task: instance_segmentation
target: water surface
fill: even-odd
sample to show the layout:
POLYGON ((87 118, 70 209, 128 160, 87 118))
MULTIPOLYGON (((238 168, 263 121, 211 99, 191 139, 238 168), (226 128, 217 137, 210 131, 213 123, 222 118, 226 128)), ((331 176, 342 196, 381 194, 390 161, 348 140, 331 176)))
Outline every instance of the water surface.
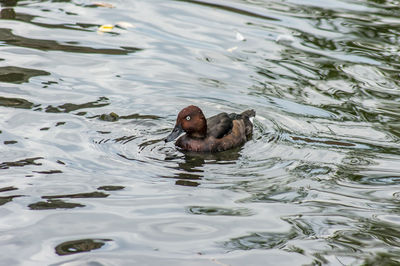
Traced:
POLYGON ((399 7, 397 1, 293 1, 241 1, 153 0, 93 2, 89 1, 5 1, 0 1, 0 150, 0 261, 6 265, 366 265, 395 265, 400 263, 400 160, 399 7), (178 111, 189 104, 199 105, 208 117, 220 112, 239 112, 252 108, 257 112, 253 138, 242 147, 213 155, 184 153, 162 140, 173 128, 178 111), (101 30, 109 24, 110 31, 101 30))

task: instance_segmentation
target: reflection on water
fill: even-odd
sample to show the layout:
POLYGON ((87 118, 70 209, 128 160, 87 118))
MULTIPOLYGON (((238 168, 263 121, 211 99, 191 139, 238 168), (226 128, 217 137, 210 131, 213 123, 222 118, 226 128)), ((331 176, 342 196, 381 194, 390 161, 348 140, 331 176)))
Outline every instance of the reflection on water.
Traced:
POLYGON ((0 106, 10 107, 17 108, 30 109, 32 108, 34 104, 24 99, 18 98, 14 98, 0 97, 0 106))
MULTIPOLYGON (((175 184, 185 186, 197 186, 201 184, 195 180, 200 180, 204 178, 204 170, 202 170, 205 164, 219 164, 224 165, 235 164, 237 160, 240 156, 240 147, 235 149, 231 150, 213 154, 206 153, 202 153, 184 152, 184 157, 181 158, 182 162, 178 162, 177 166, 171 168, 178 170, 171 176, 161 176, 165 178, 169 178, 178 179, 175 184)), ((166 160, 174 160, 173 158, 169 158, 166 160)))
POLYGON ((71 255, 76 253, 85 252, 89 252, 89 251, 101 248, 107 241, 113 241, 110 239, 82 239, 80 240, 68 241, 60 244, 55 247, 55 250, 57 254, 62 256, 65 255, 71 255))
POLYGON ((50 200, 52 199, 45 201, 41 201, 27 205, 32 210, 40 210, 59 209, 66 209, 79 207, 83 207, 86 206, 78 203, 73 203, 65 202, 61 200, 50 200))
POLYGON ((11 201, 15 198, 17 197, 21 197, 21 195, 12 195, 14 196, 10 196, 0 197, 0 206, 5 204, 11 201))
POLYGON ((193 214, 204 215, 209 215, 213 216, 216 215, 237 216, 250 216, 253 214, 250 209, 240 208, 231 208, 233 209, 217 207, 205 206, 190 206, 189 208, 188 206, 188 211, 193 214))
POLYGON ((293 239, 297 236, 295 232, 289 233, 279 233, 281 234, 273 233, 256 233, 238 238, 232 239, 223 244, 228 249, 233 250, 244 249, 242 250, 261 249, 271 249, 276 248, 280 249, 285 247, 289 240, 293 239))
POLYGON ((399 48, 399 7, 394 1, 295 1, 205 1, 189 0, 167 1, 114 1, 107 3, 94 3, 90 1, 32 1, 0 0, 0 207, 0 261, 6 265, 127 264, 150 265, 216 265, 396 265, 400 263, 399 201, 400 197, 399 48), (190 104, 198 105, 209 115, 253 109, 257 112, 252 139, 240 148, 215 154, 183 153, 172 144, 163 141, 174 125, 177 111, 190 104), (108 32, 97 30, 107 24, 108 32))
POLYGON ((105 186, 101 186, 96 189, 100 190, 111 191, 115 191, 124 189, 124 186, 117 186, 111 185, 107 185, 105 186))
POLYGON ((21 167, 27 165, 42 165, 41 163, 37 162, 35 162, 36 160, 43 159, 43 157, 37 157, 33 158, 28 158, 20 160, 13 162, 4 162, 0 163, 0 169, 7 169, 11 167, 21 167))
POLYGON ((94 191, 96 192, 82 193, 73 194, 63 195, 57 195, 47 196, 43 196, 41 197, 45 199, 64 198, 102 198, 107 197, 110 195, 102 192, 94 191))
POLYGON ((56 107, 54 107, 50 105, 45 108, 45 112, 52 113, 66 112, 67 113, 78 110, 82 109, 98 107, 102 107, 110 104, 106 102, 109 100, 105 97, 100 97, 97 101, 89 102, 81 104, 78 104, 66 103, 56 107))
POLYGON ((50 73, 48 72, 34 69, 30 69, 17 67, 6 66, 8 67, 0 67, 0 82, 6 82, 20 84, 20 83, 29 82, 29 79, 36 76, 50 75, 50 73))
POLYGON ((83 46, 71 45, 59 44, 57 41, 49 40, 33 39, 14 35, 10 29, 0 29, 0 38, 5 44, 9 44, 15 46, 19 46, 28 48, 33 49, 37 49, 45 51, 59 51, 75 53, 93 53, 113 55, 127 55, 127 54, 142 50, 143 49, 132 47, 121 47, 121 49, 92 48, 83 46))

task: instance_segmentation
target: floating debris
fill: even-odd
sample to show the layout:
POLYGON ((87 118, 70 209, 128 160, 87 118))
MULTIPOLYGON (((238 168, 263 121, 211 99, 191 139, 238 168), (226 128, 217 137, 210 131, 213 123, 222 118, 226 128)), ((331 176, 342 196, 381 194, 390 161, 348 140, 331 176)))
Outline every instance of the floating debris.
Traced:
POLYGON ((232 47, 227 49, 228 52, 232 52, 236 50, 237 49, 239 48, 236 46, 232 47))
POLYGON ((105 25, 101 25, 98 29, 97 31, 102 33, 105 32, 111 32, 113 30, 114 26, 115 25, 107 24, 103 24, 105 25))
POLYGON ((294 42, 295 39, 294 38, 292 35, 278 35, 275 41, 278 43, 290 43, 294 42))
POLYGON ((135 27, 132 23, 121 21, 119 22, 117 22, 116 25, 117 26, 124 29, 132 28, 136 28, 135 27))
POLYGON ((94 2, 93 5, 99 7, 114 8, 116 7, 114 5, 110 3, 100 2, 94 2))
POLYGON ((237 30, 236 35, 236 40, 239 41, 245 41, 246 40, 244 36, 239 32, 237 30))

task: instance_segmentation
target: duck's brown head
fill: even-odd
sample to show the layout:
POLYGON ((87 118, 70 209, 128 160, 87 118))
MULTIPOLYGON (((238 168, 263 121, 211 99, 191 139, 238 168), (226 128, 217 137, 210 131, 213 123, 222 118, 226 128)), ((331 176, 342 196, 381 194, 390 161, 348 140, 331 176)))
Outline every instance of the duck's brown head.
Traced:
POLYGON ((172 132, 166 137, 165 142, 171 141, 177 138, 181 133, 186 132, 190 138, 205 138, 207 133, 207 124, 206 119, 202 111, 198 106, 191 105, 183 109, 182 109, 178 115, 175 126, 172 132))

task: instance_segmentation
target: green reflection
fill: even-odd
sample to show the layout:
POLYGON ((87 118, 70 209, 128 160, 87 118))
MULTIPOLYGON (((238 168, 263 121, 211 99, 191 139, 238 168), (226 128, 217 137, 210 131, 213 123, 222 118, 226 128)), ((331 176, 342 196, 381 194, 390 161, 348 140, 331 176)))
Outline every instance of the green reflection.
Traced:
POLYGON ((104 97, 100 97, 97 101, 89 102, 81 104, 66 103, 56 107, 51 106, 51 105, 45 108, 45 112, 52 113, 67 113, 78 110, 82 109, 93 108, 98 108, 103 107, 109 105, 108 98, 104 97))
POLYGON ((29 79, 36 76, 45 76, 50 75, 50 73, 46 71, 41 70, 24 68, 12 66, 8 66, 6 67, 0 67, 0 82, 4 82, 18 84, 29 82, 29 79))
POLYGON ((0 163, 0 169, 7 169, 11 167, 22 167, 28 165, 34 165, 38 166, 43 164, 41 163, 37 163, 36 160, 43 159, 43 157, 35 157, 31 158, 28 158, 12 162, 4 162, 0 163))
POLYGON ((34 105, 33 103, 21 98, 11 98, 1 97, 0 95, 0 106, 16 108, 27 109, 31 109, 34 105))
POLYGON ((80 207, 84 207, 86 206, 78 203, 71 203, 65 202, 61 200, 55 199, 53 201, 52 199, 45 201, 41 201, 27 205, 32 210, 40 210, 59 209, 70 209, 80 207))
POLYGON ((110 195, 102 192, 94 191, 96 192, 80 193, 72 194, 58 195, 46 196, 42 196, 43 199, 49 199, 68 198, 104 198, 109 196, 110 195))
POLYGON ((5 192, 14 190, 18 190, 19 189, 13 186, 10 186, 6 187, 0 188, 0 192, 5 192))
POLYGON ((226 249, 233 250, 241 250, 262 249, 267 249, 284 248, 288 241, 293 239, 297 237, 297 234, 293 231, 285 233, 254 233, 244 236, 236 238, 231 239, 223 244, 226 249))
POLYGON ((101 186, 97 188, 98 190, 113 191, 122 190, 126 187, 122 186, 109 185, 105 186, 101 186))
POLYGON ((112 241, 111 239, 79 239, 81 240, 76 240, 64 242, 60 244, 55 247, 55 251, 59 256, 76 254, 77 253, 88 252, 92 250, 98 249, 105 245, 105 242, 112 241))
POLYGON ((97 115, 89 118, 94 118, 98 117, 100 120, 109 122, 113 122, 117 121, 121 119, 128 119, 126 120, 135 119, 148 119, 157 120, 161 118, 161 117, 153 115, 149 115, 133 114, 129 115, 121 116, 114 112, 110 112, 112 113, 97 115))
POLYGON ((246 208, 228 208, 216 207, 208 206, 210 207, 204 206, 189 206, 191 207, 187 207, 187 211, 192 214, 200 215, 215 216, 249 216, 254 215, 252 211, 246 208))
POLYGON ((22 197, 22 195, 13 195, 11 196, 6 196, 0 197, 0 206, 12 201, 13 199, 18 197, 22 197))
POLYGON ((12 34, 12 29, 0 28, 0 40, 7 44, 11 46, 18 46, 32 49, 36 49, 46 51, 60 51, 74 53, 98 54, 117 55, 127 55, 134 52, 141 51, 143 49, 132 47, 121 47, 121 49, 95 48, 84 46, 73 45, 61 44, 56 41, 52 40, 38 39, 33 39, 20 36, 12 34))

